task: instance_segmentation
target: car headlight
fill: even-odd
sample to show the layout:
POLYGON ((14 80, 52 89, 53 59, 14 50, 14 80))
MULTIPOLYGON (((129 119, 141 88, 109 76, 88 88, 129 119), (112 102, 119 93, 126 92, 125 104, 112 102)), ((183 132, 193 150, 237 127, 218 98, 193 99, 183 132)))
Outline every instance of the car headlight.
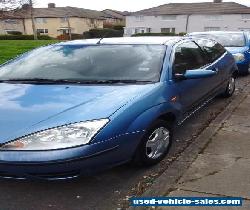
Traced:
POLYGON ((234 58, 237 62, 240 62, 245 60, 245 58, 244 54, 240 53, 235 53, 237 54, 233 54, 234 58))
POLYGON ((101 129, 110 121, 107 119, 100 119, 102 120, 89 121, 71 124, 50 129, 31 134, 15 140, 11 142, 7 143, 0 148, 0 150, 46 150, 63 149, 83 145, 88 144, 97 133, 101 129))

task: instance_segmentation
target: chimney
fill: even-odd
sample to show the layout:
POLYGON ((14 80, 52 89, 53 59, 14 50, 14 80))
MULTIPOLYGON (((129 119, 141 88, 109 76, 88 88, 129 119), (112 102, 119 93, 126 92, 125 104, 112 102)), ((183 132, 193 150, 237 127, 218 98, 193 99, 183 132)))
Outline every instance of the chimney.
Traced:
POLYGON ((214 0, 214 3, 222 3, 222 0, 214 0))
POLYGON ((54 3, 49 3, 48 6, 48 8, 55 8, 56 6, 56 4, 54 3))

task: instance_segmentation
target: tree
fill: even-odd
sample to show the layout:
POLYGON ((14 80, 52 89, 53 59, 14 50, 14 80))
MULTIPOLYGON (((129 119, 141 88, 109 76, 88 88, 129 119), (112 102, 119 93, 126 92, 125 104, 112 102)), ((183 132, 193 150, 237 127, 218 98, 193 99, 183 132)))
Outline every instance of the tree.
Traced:
POLYGON ((21 8, 23 5, 31 3, 28 1, 30 0, 0 0, 0 11, 2 16, 3 16, 7 13, 4 12, 12 13, 21 8))
POLYGON ((17 0, 0 0, 0 10, 3 11, 8 11, 13 10, 19 7, 20 5, 19 6, 19 1, 17 0))
POLYGON ((19 15, 25 11, 30 17, 32 22, 32 28, 34 36, 34 39, 37 39, 37 33, 35 25, 34 16, 34 9, 33 11, 34 0, 0 0, 0 18, 14 18, 19 15))
POLYGON ((34 1, 32 0, 28 0, 28 3, 30 7, 30 15, 32 23, 32 28, 34 36, 34 40, 37 40, 38 39, 37 35, 37 31, 35 25, 34 15, 33 10, 34 1))

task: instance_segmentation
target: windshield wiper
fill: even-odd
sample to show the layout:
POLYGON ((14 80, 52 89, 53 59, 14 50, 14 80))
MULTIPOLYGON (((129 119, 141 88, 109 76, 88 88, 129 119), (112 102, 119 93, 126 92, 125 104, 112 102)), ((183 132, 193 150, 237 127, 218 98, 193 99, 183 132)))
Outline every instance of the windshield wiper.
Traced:
POLYGON ((229 45, 227 46, 224 47, 245 47, 243 46, 231 45, 229 45))
POLYGON ((23 79, 11 79, 1 80, 0 78, 0 83, 14 83, 33 84, 129 84, 148 83, 152 83, 152 81, 148 81, 132 80, 81 80, 63 79, 51 79, 33 78, 29 78, 25 79, 25 78, 23 79))
POLYGON ((0 83, 15 83, 32 84, 81 84, 81 81, 75 80, 60 79, 56 80, 58 79, 50 79, 34 78, 29 78, 25 79, 26 78, 22 79, 12 79, 0 80, 0 83))
POLYGON ((95 84, 131 84, 146 83, 151 83, 154 81, 150 81, 134 80, 85 80, 81 81, 82 83, 95 84))

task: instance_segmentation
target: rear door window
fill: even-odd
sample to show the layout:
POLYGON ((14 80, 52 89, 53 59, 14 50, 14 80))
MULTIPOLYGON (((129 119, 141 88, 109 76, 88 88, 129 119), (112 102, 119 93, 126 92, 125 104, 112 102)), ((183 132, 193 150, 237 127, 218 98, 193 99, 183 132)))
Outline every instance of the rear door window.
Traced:
POLYGON ((178 74, 183 74, 187 71, 185 70, 192 70, 199 69, 206 65, 206 61, 204 57, 204 54, 200 47, 198 45, 191 41, 183 43, 176 47, 175 52, 175 56, 173 66, 173 74, 180 73, 178 74))

